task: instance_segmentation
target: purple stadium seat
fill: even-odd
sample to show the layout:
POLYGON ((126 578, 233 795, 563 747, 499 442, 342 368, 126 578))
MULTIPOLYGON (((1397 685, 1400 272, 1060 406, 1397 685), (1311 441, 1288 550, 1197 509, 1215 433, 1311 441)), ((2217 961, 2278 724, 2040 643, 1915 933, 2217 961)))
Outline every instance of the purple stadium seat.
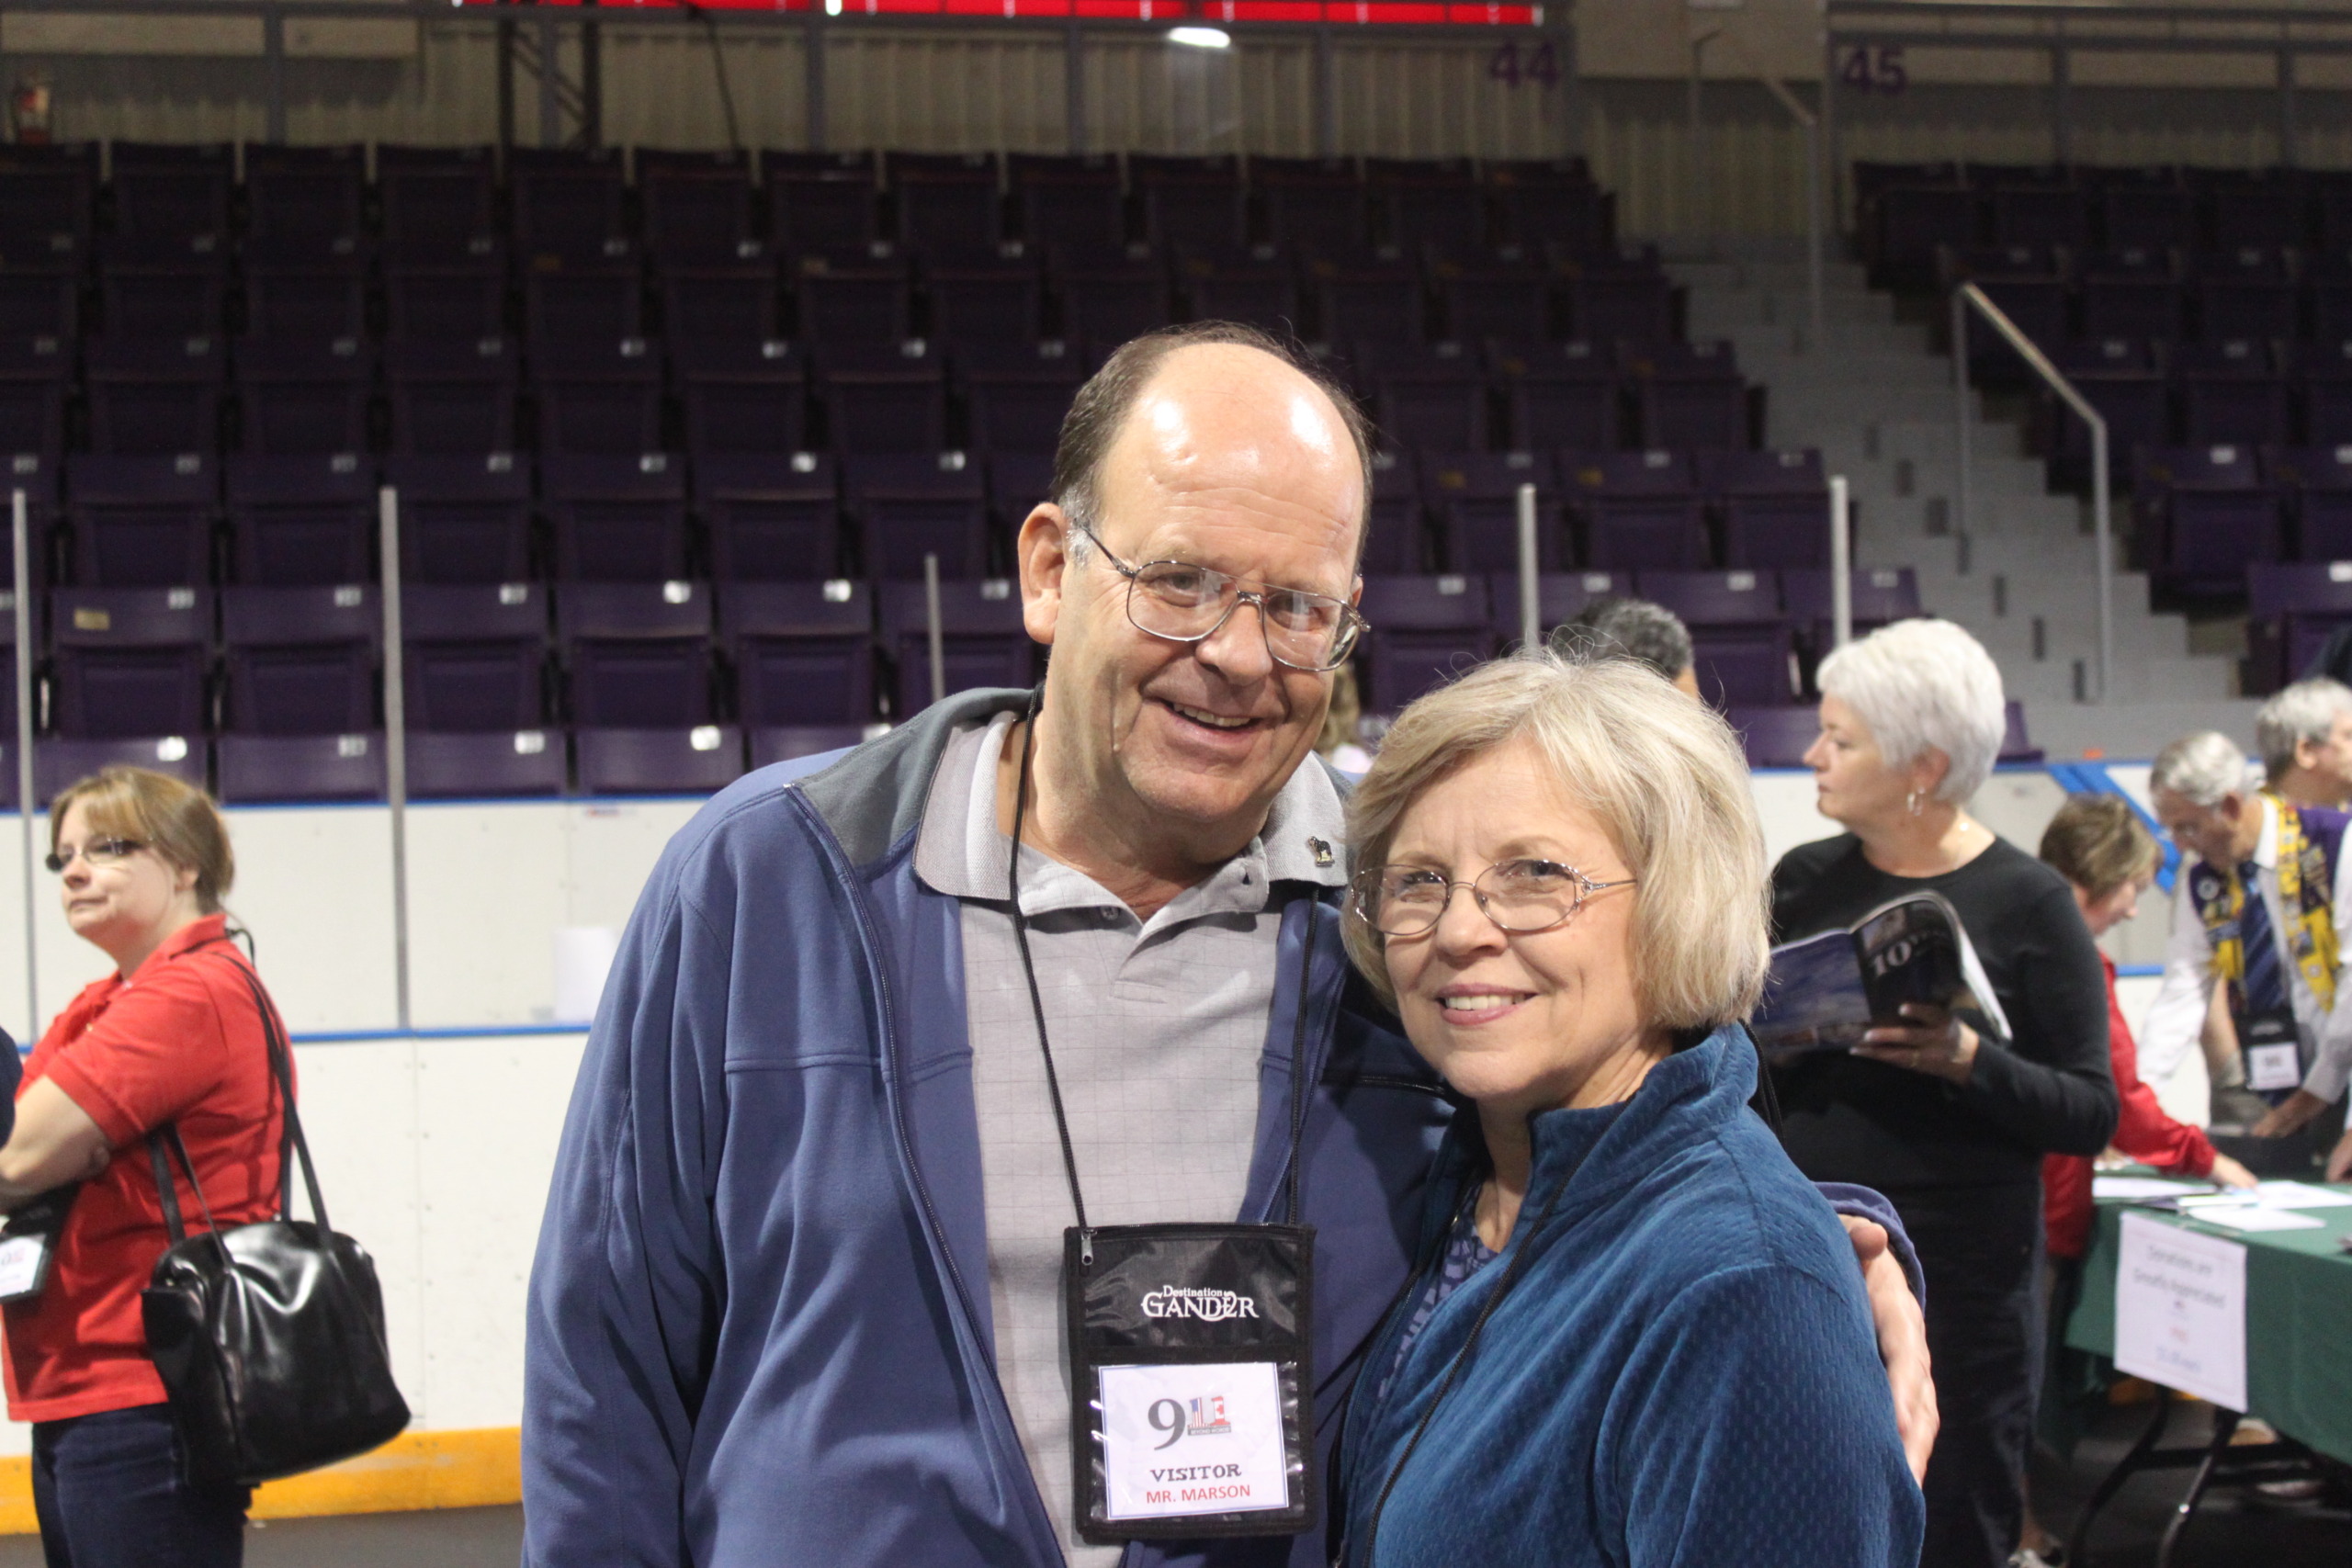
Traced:
POLYGON ((1374 486, 1369 506, 1368 533, 1359 568, 1364 573, 1381 575, 1417 575, 1428 570, 1429 541, 1425 535, 1421 479, 1413 454, 1379 450, 1373 457, 1374 486))
POLYGON ((1374 341, 1418 344, 1427 335, 1423 286, 1416 271, 1398 255, 1349 262, 1322 256, 1307 264, 1317 341, 1338 344, 1374 341))
POLYGON ((511 340, 489 336, 475 340, 396 342, 388 352, 386 367, 390 388, 391 450, 398 454, 473 455, 511 450, 515 444, 515 396, 519 376, 519 356, 511 340))
POLYGON ((2182 443, 2195 447, 2219 444, 2278 445, 2290 436, 2289 385, 2274 368, 2266 344, 2259 340, 2235 339, 2176 346, 2171 362, 2179 389, 2182 443))
POLYGON ((1356 368, 1374 389, 1374 423, 1385 441, 1402 447, 1443 451, 1487 450, 1491 421, 1487 386, 1476 357, 1456 341, 1445 340, 1419 349, 1398 344, 1359 343, 1356 351, 1356 368))
POLYGON ((340 241, 356 243, 362 232, 367 163, 365 147, 357 144, 312 147, 247 145, 244 156, 245 230, 248 248, 266 253, 287 248, 313 248, 340 241))
POLYGON ((942 578, 979 579, 989 570, 985 488, 980 465, 957 449, 929 454, 883 454, 853 457, 844 462, 849 509, 857 528, 865 576, 877 579, 921 580, 926 553, 936 554, 942 578))
POLYGON ((1568 336, 1598 342, 1625 341, 1647 343, 1672 340, 1676 334, 1673 288, 1659 266, 1654 249, 1627 247, 1612 254, 1585 254, 1558 258, 1555 265, 1565 281, 1568 336))
POLYGON ((2250 244, 2197 256, 2192 268, 2191 294, 2197 307, 2199 338, 2209 344, 2236 339, 2293 338, 2300 331, 2300 305, 2288 255, 2280 251, 2250 244))
POLYGON ((372 801, 383 799, 386 793, 384 743, 380 732, 362 732, 339 735, 302 736, 228 735, 216 741, 220 798, 230 805, 282 802, 372 801))
POLYGON ((85 344, 85 390, 89 406, 91 450, 118 455, 209 453, 217 449, 221 384, 226 367, 224 344, 217 336, 164 340, 98 338, 85 344))
POLYGON ((377 575, 373 540, 376 503, 374 466, 353 452, 319 457, 238 457, 226 462, 231 570, 238 582, 278 586, 325 586, 366 582, 377 575))
POLYGON ((584 582, 639 585, 684 579, 688 570, 684 462, 666 453, 648 452, 632 457, 577 454, 542 457, 539 470, 546 513, 553 528, 557 576, 584 582))
MULTIPOLYGON (((209 747, 201 736, 167 736, 121 739, 75 739, 44 737, 34 750, 35 790, 38 800, 51 800, 73 784, 111 765, 130 765, 163 773, 200 788, 209 784, 209 747)), ((15 763, 13 752, 6 758, 5 802, 12 807, 15 800, 15 763)))
POLYGON ((1103 154, 1069 158, 1014 153, 1010 158, 1013 205, 1023 234, 1034 250, 1069 243, 1088 247, 1116 246, 1125 239, 1125 202, 1116 159, 1103 154))
POLYGON ((91 236, 95 181, 90 170, 66 165, 27 166, 14 164, 0 169, 0 229, 24 237, 23 247, 53 258, 68 259, 87 250, 91 236))
POLYGON ((356 265, 343 267, 249 265, 244 271, 245 334, 250 340, 304 341, 357 337, 366 332, 364 275, 356 265))
POLYGON ((1489 247, 1489 225, 1484 193, 1472 180, 1465 160, 1462 167, 1439 177, 1373 183, 1369 186, 1382 215, 1385 238, 1408 254, 1430 252, 1457 255, 1477 254, 1489 247))
POLYGON ((817 581, 840 575, 842 547, 838 483, 831 458, 820 453, 801 452, 774 456, 704 455, 695 460, 693 478, 695 503, 709 530, 714 577, 720 582, 817 581))
POLYGON ((529 257, 577 261, 615 254, 615 246, 627 249, 626 195, 621 159, 617 149, 585 150, 513 148, 506 152, 514 232, 518 251, 529 257))
POLYGON ((1014 540, 1026 517, 1036 505, 1051 498, 1053 455, 1049 450, 1015 451, 999 450, 988 458, 988 491, 991 514, 1006 539, 1014 540))
POLYGON ((555 588, 558 638, 570 675, 571 710, 576 724, 594 727, 655 728, 707 724, 714 719, 711 686, 712 604, 707 586, 683 581, 663 582, 570 582, 555 588))
POLYGON ((529 536, 531 470, 528 462, 507 451, 466 457, 441 454, 387 457, 383 481, 396 491, 400 508, 401 571, 405 581, 416 583, 467 584, 515 583, 530 577, 529 536))
POLYGON ((1012 243, 1001 248, 1017 254, 940 253, 924 271, 924 290, 930 311, 930 335, 951 344, 1035 341, 1042 332, 1044 283, 1036 262, 1020 254, 1012 243))
POLYGON ((2263 481, 2251 446, 2224 445, 2207 447, 2142 448, 2134 459, 2134 507, 2141 513, 2145 563, 2158 581, 2193 595, 2233 595, 2243 589, 2249 562, 2278 560, 2283 554, 2280 495, 2263 481))
POLYGON ((413 149, 378 148, 378 186, 384 240, 390 251, 421 260, 428 258, 457 259, 469 255, 477 243, 488 243, 497 228, 494 160, 491 148, 413 149))
POLYGON ((845 454, 932 453, 944 447, 946 438, 944 360, 938 345, 924 339, 907 339, 894 343, 838 344, 823 351, 820 362, 830 443, 836 451, 845 454))
POLYGON ((673 367, 682 389, 687 446, 699 457, 707 454, 781 456, 806 446, 808 377, 805 359, 795 344, 773 337, 675 341, 673 344, 673 367))
POLYGON ((1058 307, 1058 334, 1070 343, 1083 340, 1115 345, 1171 321, 1170 279, 1165 261, 1149 244, 1139 243, 1116 248, 1098 248, 1068 243, 1052 251, 1048 275, 1058 307))
POLYGON ((2175 339, 2184 335, 2185 297, 2169 250, 2128 246, 2090 254, 2080 266, 2081 332, 2086 339, 2175 339))
POLYGON ((1503 453, 1422 453, 1419 468, 1426 502, 1440 526, 1440 556, 1448 571, 1476 573, 1516 569, 1518 562, 1517 491, 1521 484, 1534 484, 1538 491, 1538 548, 1541 569, 1556 572, 1568 563, 1569 552, 1561 516, 1556 478, 1550 457, 1524 451, 1503 453))
MULTIPOLYGON (((1022 622, 1022 603, 1018 584, 1006 578, 941 583, 940 610, 945 695, 978 687, 1026 687, 1035 683, 1041 671, 1043 649, 1030 640, 1022 622)), ((928 661, 928 623, 923 583, 888 581, 876 585, 884 648, 894 663, 893 715, 903 720, 933 701, 928 661)))
POLYGON ((1261 200, 1263 231, 1272 242, 1316 254, 1346 253, 1369 243, 1372 227, 1366 196, 1351 161, 1344 158, 1283 160, 1252 157, 1250 174, 1261 200))
POLYGON ((80 324, 78 276, 69 266, 51 265, 47 257, 38 257, 29 265, 0 265, 0 339, 74 338, 80 324))
POLYGON ((1130 175, 1139 193, 1145 235, 1155 244, 1225 252, 1246 243, 1246 217, 1243 188, 1232 159, 1201 160, 1219 167, 1180 171, 1154 168, 1148 161, 1130 156, 1130 175))
POLYGON ((504 254, 492 241, 483 240, 483 254, 461 257, 437 265, 390 259, 385 268, 383 283, 388 336, 395 344, 438 342, 469 343, 503 335, 508 329, 508 279, 504 254))
MULTIPOLYGON (((2107 338, 2075 347, 2063 347, 2050 357, 2109 423, 2110 477, 2120 479, 2128 470, 2131 452, 2142 445, 2165 445, 2172 430, 2169 389, 2165 375, 2152 366, 2143 343, 2123 338, 2107 338)), ((2049 453, 2053 481, 2068 485, 2087 482, 2092 457, 2088 427, 2052 396, 2039 397, 2044 428, 2043 449, 2049 453)))
POLYGON ((2352 560, 2352 442, 2335 446, 2266 452, 2264 465, 2268 481, 2286 493, 2295 525, 2294 558, 2305 561, 2352 560))
POLYGON ((2333 632, 2352 623, 2352 560, 2294 563, 2256 562, 2247 567, 2245 576, 2249 617, 2250 666, 2256 690, 2271 690, 2309 671, 2333 632))
POLYGON ((2256 169, 2198 175, 2195 182, 2202 185, 2209 214, 2211 242, 2217 245, 2302 249, 2310 243, 2309 207, 2297 171, 2286 169, 2256 169))
POLYGON ((1702 696, 1717 707, 1787 704, 1795 698, 1792 637, 1782 614, 1776 573, 1740 570, 1715 572, 1645 570, 1636 575, 1636 592, 1679 615, 1692 634, 1696 671, 1702 696))
MULTIPOLYGON (((1539 624, 1546 637, 1577 616, 1593 599, 1611 596, 1623 597, 1632 593, 1631 573, 1598 571, 1542 572, 1538 578, 1539 624)), ((1520 580, 1516 570, 1489 573, 1487 580, 1498 640, 1506 644, 1518 643, 1520 580)))
POLYGON ((1447 336, 1468 342, 1494 339, 1533 342, 1550 337, 1552 310, 1550 277, 1543 268, 1510 255, 1474 254, 1471 260, 1434 262, 1431 270, 1447 336))
POLYGON ((118 141, 111 147, 114 232, 143 240, 182 241, 207 235, 225 239, 229 230, 229 203, 236 166, 232 149, 224 143, 200 146, 146 147, 118 141))
POLYGON ((2352 441, 2352 334, 2343 338, 2308 346, 2303 353, 2299 380, 2302 439, 2311 446, 2327 446, 2352 441))
POLYGON ((729 583, 719 588, 719 617, 736 674, 737 715, 743 726, 753 729, 838 725, 860 726, 873 719, 876 697, 874 604, 867 585, 835 580, 819 582, 729 583))
POLYGON ((2078 250, 2089 243, 2090 210, 2083 190, 2070 183, 1994 184, 1986 202, 1992 243, 1996 245, 2057 245, 2078 250))
POLYGON ((170 457, 77 455, 67 460, 66 491, 72 541, 72 579, 88 588, 174 588, 209 582, 212 574, 210 540, 220 482, 213 458, 191 452, 170 457))
POLYGON ((763 155, 772 217, 771 241, 779 254, 788 257, 812 251, 868 244, 878 238, 876 186, 870 167, 776 170, 771 156, 763 155))
POLYGON ((1056 446, 1061 423, 1085 375, 1078 356, 1065 339, 1049 339, 1031 342, 961 345, 954 353, 956 377, 967 413, 967 443, 975 449, 1043 453, 1056 446))
POLYGON ((2352 337, 2352 190, 2340 197, 2348 238, 2346 246, 2328 248, 2307 259, 2304 270, 2306 326, 2302 335, 2306 341, 2335 344, 2352 337))
POLYGON ((1876 192, 1870 222, 1865 229, 1865 251, 1874 284, 1881 287, 1924 286, 1934 281, 1938 250, 1944 247, 1960 248, 1978 243, 1981 217, 1980 197, 1964 184, 1945 185, 1894 185, 1876 192))
POLYGON ((1247 322, 1280 335, 1297 337, 1304 319, 1298 277, 1287 259, 1272 246, 1265 245, 1216 258, 1197 253, 1183 257, 1178 270, 1189 300, 1192 318, 1197 321, 1225 320, 1247 322))
POLYGON ((741 151, 662 152, 640 148, 634 152, 647 249, 658 262, 673 265, 724 265, 765 253, 754 227, 748 158, 741 151))
POLYGON ((580 791, 586 795, 712 795, 743 773, 742 733, 732 726, 705 724, 687 728, 580 728, 574 734, 580 791))
POLYGON ((44 335, 33 338, 0 338, 0 453, 39 455, 53 466, 64 445, 64 400, 72 362, 72 341, 44 335))
POLYGON ((1689 570, 1705 566, 1709 551, 1702 502, 1687 457, 1653 449, 1635 453, 1563 453, 1559 459, 1561 479, 1583 540, 1582 563, 1599 570, 1689 570))
POLYGON ((820 349, 899 342, 909 337, 910 276, 907 265, 888 246, 878 244, 865 252, 808 253, 800 256, 796 277, 799 337, 820 349))
MULTIPOLYGON (((2068 339, 2071 286, 2062 256, 2047 245, 2012 243, 1954 253, 1943 282, 1951 287, 1963 281, 1974 284, 2032 341, 2047 349, 2068 339)), ((1972 312, 1967 322, 1971 375, 2009 384, 2021 384, 2028 374, 2022 361, 1987 323, 1972 312)))
POLYGON ((610 454, 656 450, 662 445, 662 371, 658 347, 641 337, 594 338, 583 335, 545 340, 534 349, 534 396, 537 412, 537 446, 543 456, 610 454))
POLYGON ((560 795, 567 785, 568 759, 562 732, 536 728, 477 733, 411 732, 406 739, 406 779, 409 795, 420 798, 481 798, 560 795))
POLYGON ((239 734, 326 735, 362 732, 375 726, 375 666, 382 611, 372 589, 356 584, 338 587, 232 587, 222 590, 220 603, 226 675, 224 728, 239 734))
POLYGON ((1618 366, 1634 391, 1641 423, 1641 439, 1647 447, 1696 451, 1745 450, 1750 446, 1750 391, 1739 375, 1729 342, 1704 342, 1693 344, 1665 343, 1622 345, 1618 366))
POLYGON ((369 446, 368 412, 374 383, 375 357, 359 337, 247 344, 238 355, 241 448, 253 456, 326 455, 359 451, 369 446))
POLYGON ((208 234, 192 241, 108 240, 100 250, 99 299, 102 326, 108 334, 128 339, 217 335, 223 328, 229 254, 225 243, 208 234))
POLYGON ((1489 164, 1488 181, 1500 215, 1503 234, 1532 251, 1555 249, 1566 254, 1605 253, 1617 243, 1615 193, 1600 191, 1588 184, 1543 186, 1502 183, 1508 176, 1489 164))
POLYGON ((1722 522, 1725 564, 1734 568, 1826 568, 1828 557, 1827 489, 1817 450, 1713 453, 1699 460, 1702 491, 1715 501, 1722 522))
POLYGON ((2154 251, 2194 245, 2199 238, 2195 198, 2170 168, 2102 170, 2093 197, 2100 243, 2113 251, 2137 248, 2154 251))
POLYGON ((773 264, 758 257, 667 271, 662 280, 663 326, 672 342, 739 342, 774 340, 782 336, 778 277, 773 264))
POLYGON ((918 254, 994 245, 1003 237, 998 173, 992 154, 959 155, 955 167, 910 168, 894 159, 888 173, 899 241, 910 251, 918 254))
POLYGON ((1494 634, 1485 576, 1447 575, 1433 577, 1366 577, 1359 606, 1370 626, 1358 658, 1365 710, 1394 715, 1413 700, 1491 658, 1494 634))
POLYGON ((1621 442, 1620 391, 1607 352, 1588 341, 1577 340, 1564 343, 1490 343, 1487 346, 1488 372, 1503 378, 1510 412, 1510 440, 1529 449, 1613 450, 1621 442))
POLYGON ((532 271, 525 282, 526 321, 534 348, 581 340, 609 341, 642 335, 645 330, 642 275, 632 265, 611 265, 596 263, 566 269, 532 271))
POLYGON ((413 731, 442 733, 517 732, 537 728, 546 719, 547 604, 540 588, 520 582, 492 585, 419 584, 403 588, 404 696, 408 724, 413 731))
POLYGON ((209 588, 72 588, 52 590, 48 613, 52 647, 51 720, 58 733, 75 739, 199 735, 208 730, 206 684, 213 623, 213 600, 209 588))
MULTIPOLYGON (((1894 621, 1918 616, 1922 612, 1914 569, 1905 568, 1856 569, 1851 574, 1851 611, 1853 630, 1858 637, 1894 621)), ((1784 613, 1796 626, 1800 637, 1815 656, 1827 652, 1834 642, 1833 575, 1827 569, 1784 569, 1781 573, 1784 613)))
POLYGON ((859 744, 866 737, 865 726, 822 726, 749 729, 747 736, 752 769, 848 749, 859 744))
POLYGON ((1736 706, 1726 709, 1724 718, 1739 735, 1751 769, 1794 769, 1806 767, 1804 758, 1821 734, 1816 712, 1810 707, 1784 705, 1736 706))

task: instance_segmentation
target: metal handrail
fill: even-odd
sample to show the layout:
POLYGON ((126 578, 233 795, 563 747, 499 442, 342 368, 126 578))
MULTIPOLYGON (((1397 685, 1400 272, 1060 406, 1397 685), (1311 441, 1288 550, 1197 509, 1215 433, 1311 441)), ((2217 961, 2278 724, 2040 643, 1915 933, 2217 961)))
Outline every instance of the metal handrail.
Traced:
POLYGON ((1970 523, 1972 449, 1971 392, 1966 336, 1967 315, 1971 310, 1981 315, 2048 387, 2090 428, 2092 438, 2093 504, 2097 551, 2098 690, 2095 700, 2103 705, 2108 699, 2113 649, 2112 585, 2113 570, 2108 423, 2073 384, 1976 285, 1965 282, 1953 291, 1951 306, 1951 342, 1958 407, 1958 468, 1956 531, 1965 541, 1970 523))

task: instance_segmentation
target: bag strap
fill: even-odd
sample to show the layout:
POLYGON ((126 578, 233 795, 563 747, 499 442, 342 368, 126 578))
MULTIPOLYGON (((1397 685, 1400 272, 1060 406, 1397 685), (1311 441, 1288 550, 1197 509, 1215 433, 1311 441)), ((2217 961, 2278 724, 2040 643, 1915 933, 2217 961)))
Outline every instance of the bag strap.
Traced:
POLYGON ((277 1015, 254 970, 243 962, 235 964, 252 994, 262 1024, 272 1073, 283 1102, 279 1211, 280 1217, 292 1218, 292 1173, 286 1154, 288 1147, 298 1156, 313 1219, 323 1232, 332 1230, 313 1163, 300 1122, 291 1072, 290 1050, 283 1037, 277 1015))
POLYGON ((186 1239, 186 1232, 170 1168, 164 1151, 166 1139, 185 1173, 204 1217, 207 1234, 212 1236, 227 1263, 227 1247, 202 1191, 190 1156, 175 1123, 170 1123, 148 1135, 147 1140, 169 1239, 174 1246, 186 1239))

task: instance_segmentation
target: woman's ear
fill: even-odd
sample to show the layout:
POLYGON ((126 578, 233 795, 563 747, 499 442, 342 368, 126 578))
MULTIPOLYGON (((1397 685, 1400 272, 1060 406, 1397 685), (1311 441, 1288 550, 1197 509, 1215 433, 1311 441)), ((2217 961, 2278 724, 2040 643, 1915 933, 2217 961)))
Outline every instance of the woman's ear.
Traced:
POLYGON ((1951 762, 1948 753, 1930 745, 1910 764, 1911 786, 1923 801, 1939 798, 1938 793, 1951 771, 1951 762))

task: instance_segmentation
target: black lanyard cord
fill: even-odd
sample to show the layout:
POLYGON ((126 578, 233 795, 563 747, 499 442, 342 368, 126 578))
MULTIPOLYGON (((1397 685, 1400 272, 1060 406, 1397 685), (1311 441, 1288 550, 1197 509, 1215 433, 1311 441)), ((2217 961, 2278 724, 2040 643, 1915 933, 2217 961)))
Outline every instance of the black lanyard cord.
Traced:
POLYGON ((1032 1005, 1049 1095, 1057 1123, 1067 1179, 1080 1235, 1081 1264, 1091 1266, 1092 1259, 1091 1229, 1087 1222, 1064 1101, 1051 1052, 1041 996, 1027 940, 1025 918, 1020 903, 1019 867, 1035 722, 1043 687, 1033 691, 1023 726, 1007 879, 1007 894, 1014 934, 1032 1005))
POLYGON ((1295 1227, 1300 1223, 1306 1076, 1306 1040, 1314 952, 1321 904, 1310 895, 1291 1056, 1289 1151, 1286 1176, 1286 1224, 1295 1227))

